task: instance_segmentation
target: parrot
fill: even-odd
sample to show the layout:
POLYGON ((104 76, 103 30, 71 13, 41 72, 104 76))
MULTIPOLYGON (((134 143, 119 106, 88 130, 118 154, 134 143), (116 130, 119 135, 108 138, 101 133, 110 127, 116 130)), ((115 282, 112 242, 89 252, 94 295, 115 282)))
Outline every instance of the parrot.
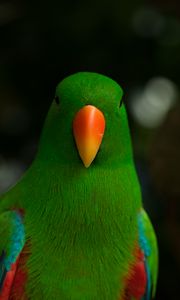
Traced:
POLYGON ((117 82, 102 74, 91 72, 78 72, 65 78, 57 85, 53 100, 44 123, 35 159, 16 184, 5 193, 1 195, 0 202, 0 300, 134 300, 149 300, 155 297, 158 273, 158 249, 156 236, 150 220, 143 207, 140 187, 135 167, 127 115, 123 97, 123 90, 117 82))

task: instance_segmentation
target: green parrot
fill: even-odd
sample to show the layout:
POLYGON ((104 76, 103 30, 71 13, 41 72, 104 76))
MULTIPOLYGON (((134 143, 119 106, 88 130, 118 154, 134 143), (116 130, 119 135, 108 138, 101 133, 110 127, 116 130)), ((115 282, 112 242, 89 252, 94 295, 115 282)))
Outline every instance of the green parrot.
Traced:
POLYGON ((55 96, 46 119, 35 160, 19 182, 0 198, 0 300, 120 300, 148 300, 155 296, 158 267, 158 254, 156 238, 150 221, 142 206, 141 193, 133 161, 130 137, 126 112, 122 99, 123 92, 120 86, 110 78, 99 74, 88 72, 80 72, 66 78, 57 86, 55 96))

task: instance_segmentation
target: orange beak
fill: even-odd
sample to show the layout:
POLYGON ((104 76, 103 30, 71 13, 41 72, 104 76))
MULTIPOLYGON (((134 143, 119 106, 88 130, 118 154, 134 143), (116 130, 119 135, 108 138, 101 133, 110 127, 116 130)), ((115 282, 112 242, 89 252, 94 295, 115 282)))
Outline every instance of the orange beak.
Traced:
POLYGON ((91 105, 87 105, 78 111, 74 118, 73 123, 73 132, 78 151, 81 158, 86 168, 90 166, 90 165, 94 159, 98 151, 101 144, 104 133, 105 127, 105 119, 103 114, 100 110, 95 107, 91 105))

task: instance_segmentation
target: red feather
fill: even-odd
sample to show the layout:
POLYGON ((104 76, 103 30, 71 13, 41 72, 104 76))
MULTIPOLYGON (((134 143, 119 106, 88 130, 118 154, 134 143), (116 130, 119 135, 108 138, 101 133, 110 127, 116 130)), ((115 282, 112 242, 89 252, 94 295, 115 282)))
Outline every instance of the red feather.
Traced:
POLYGON ((3 286, 2 291, 0 295, 0 300, 20 300, 18 299, 28 300, 28 299, 25 294, 25 284, 27 281, 27 271, 25 267, 27 259, 29 255, 29 248, 26 244, 20 255, 14 264, 12 264, 10 271, 7 272, 3 286))
POLYGON ((129 276, 127 276, 126 281, 126 285, 125 283, 126 288, 124 298, 123 296, 122 300, 130 300, 132 297, 136 299, 136 300, 140 300, 144 296, 146 291, 147 279, 145 266, 144 261, 144 254, 138 247, 135 252, 136 260, 134 265, 132 266, 131 267, 129 271, 129 276))
POLYGON ((15 262, 17 263, 12 264, 10 271, 7 272, 4 282, 1 294, 0 295, 0 300, 8 300, 9 298, 9 297, 11 290, 14 278, 17 268, 18 261, 15 262))

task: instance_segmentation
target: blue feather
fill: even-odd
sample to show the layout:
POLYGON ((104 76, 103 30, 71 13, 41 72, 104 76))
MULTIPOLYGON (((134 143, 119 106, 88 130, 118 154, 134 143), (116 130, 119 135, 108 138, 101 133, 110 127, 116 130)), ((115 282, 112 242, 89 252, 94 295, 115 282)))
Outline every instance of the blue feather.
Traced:
POLYGON ((145 235, 145 232, 142 217, 141 219, 141 214, 139 214, 138 219, 139 238, 139 240, 140 247, 143 251, 145 256, 145 260, 144 262, 146 271, 147 281, 146 293, 142 300, 150 300, 151 294, 151 277, 149 268, 147 260, 147 256, 148 258, 151 254, 151 248, 145 235))
POLYGON ((19 212, 14 212, 13 221, 12 219, 13 225, 12 223, 13 228, 13 232, 12 239, 10 245, 10 253, 4 260, 4 264, 5 268, 9 271, 11 267, 11 264, 15 262, 24 245, 25 241, 25 235, 24 226, 22 221, 22 217, 19 212))
POLYGON ((143 221, 141 217, 141 215, 139 215, 138 217, 138 221, 139 237, 139 243, 141 248, 144 252, 145 256, 148 257, 151 255, 151 248, 145 235, 143 223, 143 221))

